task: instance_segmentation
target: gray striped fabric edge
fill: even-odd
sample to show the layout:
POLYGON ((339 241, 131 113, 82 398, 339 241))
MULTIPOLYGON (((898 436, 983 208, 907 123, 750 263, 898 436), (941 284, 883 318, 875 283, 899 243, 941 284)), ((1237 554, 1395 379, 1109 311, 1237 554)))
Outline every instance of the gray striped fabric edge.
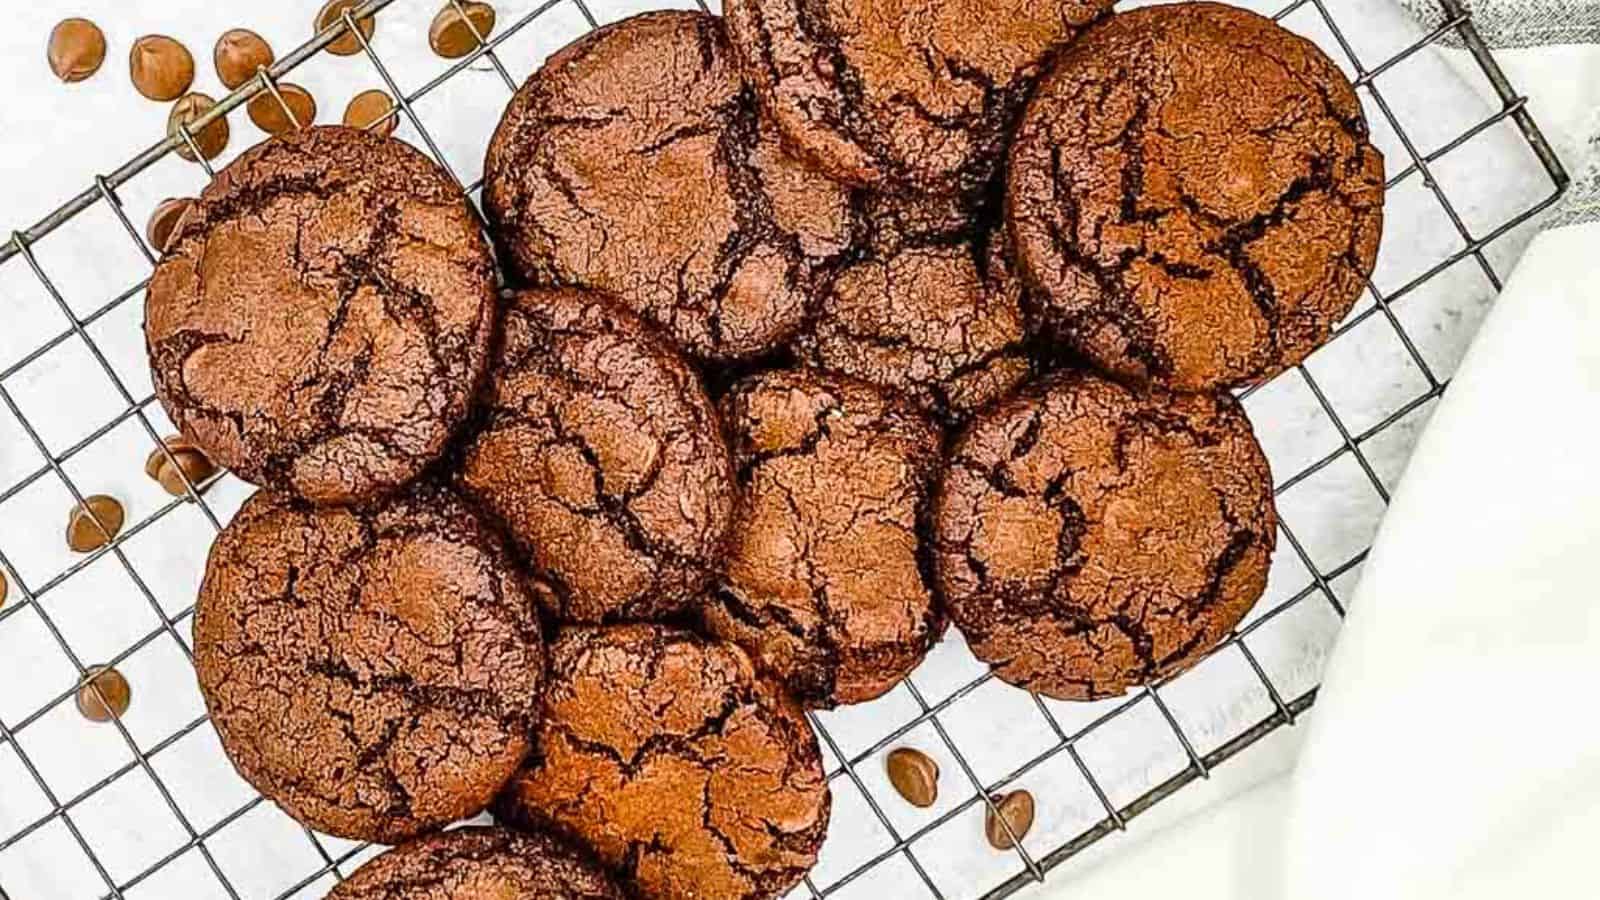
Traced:
MULTIPOLYGON (((1474 27, 1489 46, 1495 48, 1533 47, 1555 44, 1600 43, 1600 3, 1593 0, 1462 0, 1471 13, 1474 27)), ((1444 12, 1435 0, 1400 0, 1401 4, 1428 28, 1435 28, 1445 20, 1444 12)), ((1441 42, 1461 47, 1459 37, 1451 33, 1443 36, 1441 42)))
MULTIPOLYGON (((1471 13, 1473 26, 1487 44, 1496 49, 1522 49, 1553 45, 1600 44, 1600 0, 1461 0, 1471 13)), ((1543 223, 1548 228, 1600 220, 1600 111, 1595 112, 1587 132, 1590 136, 1584 159, 1573 178, 1567 194, 1543 223)), ((1437 0, 1399 0, 1402 6, 1429 29, 1438 27, 1446 18, 1437 0)), ((1440 43, 1457 48, 1463 47, 1459 36, 1452 32, 1442 36, 1440 43)))

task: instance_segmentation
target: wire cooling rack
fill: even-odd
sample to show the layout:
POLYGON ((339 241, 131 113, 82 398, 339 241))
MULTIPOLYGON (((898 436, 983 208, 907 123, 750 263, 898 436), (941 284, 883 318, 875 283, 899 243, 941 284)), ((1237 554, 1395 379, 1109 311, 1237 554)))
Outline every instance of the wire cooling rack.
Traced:
MULTIPOLYGON (((1431 351, 1441 330, 1464 313, 1458 306, 1409 312, 1408 295, 1478 291, 1485 306, 1502 283, 1493 248, 1559 197, 1568 177, 1457 0, 1441 0, 1444 22, 1418 39, 1380 52, 1357 46, 1335 19, 1341 0, 1295 0, 1275 17, 1314 38, 1351 73, 1388 157, 1391 214, 1399 191, 1432 208, 1442 244, 1418 265, 1389 275, 1338 329, 1329 348, 1387 343, 1391 351, 1324 352, 1243 398, 1273 459, 1283 526, 1269 594, 1237 630, 1196 670, 1111 701, 1065 705, 1016 691, 991 678, 953 634, 909 681, 875 703, 813 716, 836 796, 833 824, 818 867, 791 896, 1006 897, 1025 888, 1311 707, 1320 658, 1346 607, 1341 595, 1358 573, 1371 527, 1347 533, 1336 526, 1354 516, 1375 525, 1409 441, 1448 382, 1450 351, 1431 351), (1413 85, 1399 70, 1435 41, 1466 48, 1500 107, 1482 119, 1414 140, 1391 101, 1413 85), (1485 217, 1452 201, 1440 172, 1462 148, 1504 128, 1546 179, 1522 208, 1485 217), (918 746, 943 764, 942 797, 930 810, 911 810, 892 793, 882 772, 883 754, 900 745, 918 746), (994 851, 983 842, 983 816, 998 796, 1021 786, 1033 792, 1040 812, 1033 830, 1011 851, 994 851), (1272 437, 1281 418, 1298 438, 1291 451, 1272 437), (1355 371, 1391 366, 1388 376, 1363 381, 1355 371)), ((8 411, 42 463, 0 489, 0 572, 11 581, 0 618, 0 693, 24 684, 37 703, 0 703, 0 900, 50 900, 59 897, 316 898, 377 850, 305 831, 243 787, 223 762, 198 701, 157 724, 139 716, 150 693, 192 692, 188 630, 193 592, 176 599, 157 583, 195 581, 199 559, 150 551, 170 539, 162 523, 188 515, 206 538, 225 523, 246 491, 225 473, 156 504, 102 549, 53 568, 18 556, 7 534, 35 528, 10 510, 32 491, 63 488, 73 503, 96 491, 78 463, 108 441, 133 434, 147 451, 169 430, 151 395, 137 396, 97 326, 143 294, 144 280, 88 312, 71 304, 35 247, 82 213, 103 203, 150 266, 156 261, 118 192, 193 137, 184 131, 136 156, 0 247, 0 268, 24 266, 71 324, 0 370, 0 415, 8 411), (102 371, 116 392, 113 415, 64 447, 35 423, 38 406, 17 397, 31 367, 60 352, 102 371), (80 679, 97 663, 159 674, 158 648, 173 678, 135 680, 133 710, 122 720, 93 726, 70 712, 80 679), (152 624, 101 658, 91 658, 55 596, 76 590, 108 608, 135 609, 152 624)), ((550 0, 500 27, 480 50, 405 92, 377 48, 351 26, 354 18, 411 0, 370 0, 218 104, 197 129, 266 90, 279 98, 277 83, 348 29, 359 38, 370 70, 399 102, 394 113, 428 152, 456 175, 418 104, 469 67, 514 91, 505 43, 557 9, 597 25, 586 0, 550 0)), ((1491 183, 1503 173, 1494 166, 1472 176, 1491 183)), ((479 183, 461 185, 474 200, 479 183)))

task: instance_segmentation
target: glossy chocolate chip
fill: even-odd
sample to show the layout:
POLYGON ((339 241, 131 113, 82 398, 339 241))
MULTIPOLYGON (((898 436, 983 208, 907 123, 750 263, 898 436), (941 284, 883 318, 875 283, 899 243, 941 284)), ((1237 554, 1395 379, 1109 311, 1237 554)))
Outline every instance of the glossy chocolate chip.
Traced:
POLYGON ((76 507, 70 515, 66 531, 66 540, 69 548, 76 552, 87 553, 101 548, 115 538, 123 526, 125 515, 122 505, 114 498, 104 495, 96 495, 85 498, 83 505, 76 507))
POLYGON ((1025 790, 1017 790, 1004 795, 991 797, 991 806, 986 812, 985 833, 990 845, 999 850, 1010 850, 1016 841, 1025 837, 1034 821, 1035 803, 1031 794, 1025 790))
POLYGON ((272 48, 260 35, 247 29, 240 28, 225 32, 219 39, 214 48, 214 64, 219 78, 227 88, 236 89, 254 77, 259 69, 271 65, 276 57, 272 48))
MULTIPOLYGON (((174 105, 169 115, 168 126, 169 135, 176 135, 180 126, 188 126, 195 145, 206 160, 214 159, 223 152, 229 141, 231 132, 226 116, 218 117, 197 131, 191 125, 217 105, 209 95, 192 93, 185 96, 174 105)), ((181 157, 190 161, 197 161, 194 150, 187 141, 182 141, 174 151, 181 157)))
POLYGON ((447 3, 436 16, 431 25, 429 33, 429 43, 434 52, 443 58, 456 59, 472 53, 492 32, 496 23, 496 12, 490 4, 481 2, 462 2, 459 7, 453 3, 447 3))
POLYGON ((891 783, 902 797, 914 806, 925 808, 933 805, 937 801, 939 770, 937 763, 925 754, 912 748, 901 747, 891 752, 886 759, 887 774, 891 783))
POLYGON ((125 677, 115 669, 108 666, 98 666, 90 669, 80 684, 76 696, 76 705, 80 713, 87 719, 94 722, 108 722, 125 714, 131 704, 131 688, 125 677))
POLYGON ((147 224, 146 237, 150 247, 158 253, 163 253, 178 227, 194 202, 193 198, 168 198, 160 203, 153 212, 147 224))
POLYGON ((52 29, 47 48, 47 57, 53 73, 64 82, 71 83, 82 81, 96 73, 101 66, 106 55, 106 42, 104 34, 96 24, 84 18, 69 18, 60 22, 52 29))
POLYGON ((173 100, 183 95, 193 83, 195 72, 193 56, 181 42, 164 35, 147 35, 136 40, 130 51, 130 76, 135 89, 149 99, 161 102, 173 100))

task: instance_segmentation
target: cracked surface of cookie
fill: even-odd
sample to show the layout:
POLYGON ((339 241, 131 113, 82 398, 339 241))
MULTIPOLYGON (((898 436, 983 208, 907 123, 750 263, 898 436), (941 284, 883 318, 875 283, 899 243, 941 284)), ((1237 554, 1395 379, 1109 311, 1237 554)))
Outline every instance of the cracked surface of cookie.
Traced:
POLYGON ((831 800, 816 739, 799 708, 770 681, 757 675, 747 655, 736 646, 659 625, 567 629, 550 648, 551 672, 535 754, 495 804, 500 818, 520 827, 547 827, 585 842, 642 897, 776 898, 797 884, 814 863, 828 824, 831 800))
POLYGON ((1348 80, 1314 44, 1247 10, 1201 2, 1143 8, 1111 17, 1067 48, 1028 104, 1009 161, 1007 215, 1021 266, 1034 289, 1040 323, 1109 372, 1185 390, 1232 388, 1260 382, 1304 359, 1352 307, 1374 265, 1381 227, 1384 178, 1381 154, 1370 144, 1359 102, 1348 80))
POLYGON ((948 611, 976 655, 1007 682, 1062 700, 1108 697, 1191 665, 1233 628, 1263 592, 1276 534, 1271 475, 1241 407, 1228 396, 1141 391, 1086 373, 1071 372, 1043 378, 981 414, 954 445, 935 511, 936 570, 948 611))
POLYGON ((249 499, 212 547, 198 601, 194 627, 195 663, 210 717, 230 760, 249 783, 303 824, 349 839, 393 843, 482 811, 523 760, 537 716, 544 654, 536 607, 498 539, 449 490, 421 484, 382 504, 363 508, 318 508, 263 492, 249 499))
POLYGON ((504 524, 557 603, 550 611, 558 620, 591 623, 662 618, 681 612, 706 587, 725 546, 735 493, 730 456, 714 410, 696 374, 673 345, 625 309, 597 293, 568 288, 527 291, 514 296, 502 314, 502 339, 491 366, 484 423, 467 445, 459 478, 464 489, 504 524))
POLYGON ((344 127, 314 127, 258 145, 236 159, 203 191, 161 261, 147 291, 145 334, 157 394, 173 422, 211 458, 249 481, 322 504, 359 502, 390 491, 413 478, 441 453, 454 428, 462 421, 486 363, 495 314, 494 260, 474 218, 449 176, 419 152, 400 142, 344 127))
POLYGON ((800 702, 815 709, 865 701, 887 692, 917 665, 944 630, 944 619, 934 598, 926 543, 921 539, 941 461, 939 427, 908 400, 863 381, 804 369, 758 375, 738 384, 721 402, 742 494, 736 505, 732 542, 720 589, 705 601, 702 616, 711 632, 743 645, 763 668, 773 673, 800 702))
POLYGON ((785 138, 807 158, 839 180, 902 193, 963 193, 982 186, 1004 156, 1008 132, 1052 50, 1110 9, 1110 0, 730 0, 723 6, 732 42, 763 106, 785 138))
POLYGON ((374 858, 329 892, 327 900, 626 900, 622 891, 602 868, 583 853, 544 833, 519 833, 504 828, 466 827, 417 839, 374 858))
POLYGON ((813 366, 859 378, 904 393, 944 423, 960 423, 978 408, 1018 387, 1033 371, 1024 347, 1025 333, 1021 281, 1013 272, 1001 234, 992 233, 980 216, 950 209, 944 197, 931 203, 893 203, 881 216, 869 207, 872 247, 861 258, 842 267, 820 294, 809 328, 797 341, 797 352, 813 366))
POLYGON ((773 350, 799 330, 817 272, 847 250, 853 231, 849 191, 789 157, 759 122, 754 97, 742 84, 720 20, 701 12, 665 11, 644 14, 598 29, 554 55, 527 81, 510 104, 491 142, 485 167, 485 208, 510 261, 523 277, 536 284, 568 284, 606 291, 660 326, 692 355, 709 360, 745 359, 773 350))

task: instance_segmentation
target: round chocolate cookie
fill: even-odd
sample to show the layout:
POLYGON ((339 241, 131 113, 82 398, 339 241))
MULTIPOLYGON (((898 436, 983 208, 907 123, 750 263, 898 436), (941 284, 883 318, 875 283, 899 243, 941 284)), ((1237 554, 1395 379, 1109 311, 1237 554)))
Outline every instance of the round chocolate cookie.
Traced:
POLYGON ((500 818, 520 827, 548 827, 586 843, 644 897, 776 898, 795 886, 816 861, 832 805, 816 739, 798 708, 774 684, 757 676, 748 657, 736 647, 658 625, 568 629, 550 648, 551 672, 535 754, 495 803, 500 818))
POLYGON ((1232 388, 1260 382, 1304 359, 1352 307, 1374 265, 1381 226, 1384 180, 1381 154, 1371 145, 1357 96, 1337 67, 1310 42, 1247 10, 1197 2, 1148 7, 1115 16, 1086 33, 1062 54, 1027 106, 1010 158, 1007 215, 1022 269, 1035 289, 1040 323, 1109 372, 1185 390, 1232 388))
POLYGON ((1000 679, 1061 700, 1107 697, 1191 665, 1235 626, 1263 591, 1276 535, 1272 483, 1266 460, 1239 405, 1228 396, 1141 391, 1085 373, 1063 373, 1037 381, 982 413, 956 442, 935 509, 936 571, 946 607, 978 658, 992 665, 1000 679))
POLYGON ((800 356, 816 367, 860 378, 904 393, 943 422, 958 424, 978 408, 1015 388, 1033 372, 1022 342, 1025 338, 1021 280, 1013 275, 1001 235, 992 234, 978 219, 963 214, 952 221, 938 203, 932 211, 894 209, 884 216, 872 216, 873 247, 858 260, 844 266, 821 293, 808 331, 796 342, 800 356))
POLYGON ((194 626, 196 668, 211 720, 232 763, 250 784, 301 823, 340 837, 393 843, 482 811, 524 758, 537 717, 543 668, 543 649, 536 607, 500 543, 451 492, 421 484, 374 508, 319 508, 263 492, 251 498, 213 544, 199 596, 194 626))
POLYGON ((515 96, 492 140, 485 167, 485 209, 516 270, 532 282, 570 284, 606 291, 659 326, 696 357, 713 360, 745 359, 775 349, 798 331, 819 268, 848 249, 853 229, 849 192, 790 158, 759 122, 754 99, 742 83, 719 20, 702 12, 650 12, 598 29, 549 58, 515 96))
POLYGON ((702 614, 711 632, 742 645, 802 703, 816 709, 868 700, 887 692, 920 662, 944 628, 925 563, 927 548, 920 536, 940 468, 940 429, 909 401, 862 381, 803 369, 770 373, 740 382, 721 402, 743 493, 736 507, 731 548, 721 589, 706 600, 702 614))
POLYGON ((761 102, 786 139, 808 159, 839 180, 904 193, 965 193, 981 187, 1004 157, 1008 132, 1053 49, 1111 8, 1111 0, 837 0, 729 0, 724 5, 730 36, 761 102))
POLYGON ((360 130, 318 126, 267 141, 241 155, 206 188, 171 241, 147 291, 145 333, 157 395, 173 422, 212 459, 250 481, 323 505, 369 500, 409 481, 440 454, 463 417, 485 367, 496 309, 493 258, 473 215, 446 173, 410 146, 360 130))
POLYGON ((725 544, 735 491, 730 457, 716 415, 697 376, 674 347, 630 313, 600 295, 576 289, 545 289, 516 294, 503 313, 503 339, 492 365, 483 427, 467 444, 459 479, 466 491, 504 523, 541 578, 551 586, 557 619, 588 623, 659 618, 679 613, 708 583, 725 544))
POLYGON ((418 839, 373 858, 330 892, 326 900, 625 900, 625 895, 608 874, 586 856, 546 833, 519 833, 500 828, 466 827, 418 839))

